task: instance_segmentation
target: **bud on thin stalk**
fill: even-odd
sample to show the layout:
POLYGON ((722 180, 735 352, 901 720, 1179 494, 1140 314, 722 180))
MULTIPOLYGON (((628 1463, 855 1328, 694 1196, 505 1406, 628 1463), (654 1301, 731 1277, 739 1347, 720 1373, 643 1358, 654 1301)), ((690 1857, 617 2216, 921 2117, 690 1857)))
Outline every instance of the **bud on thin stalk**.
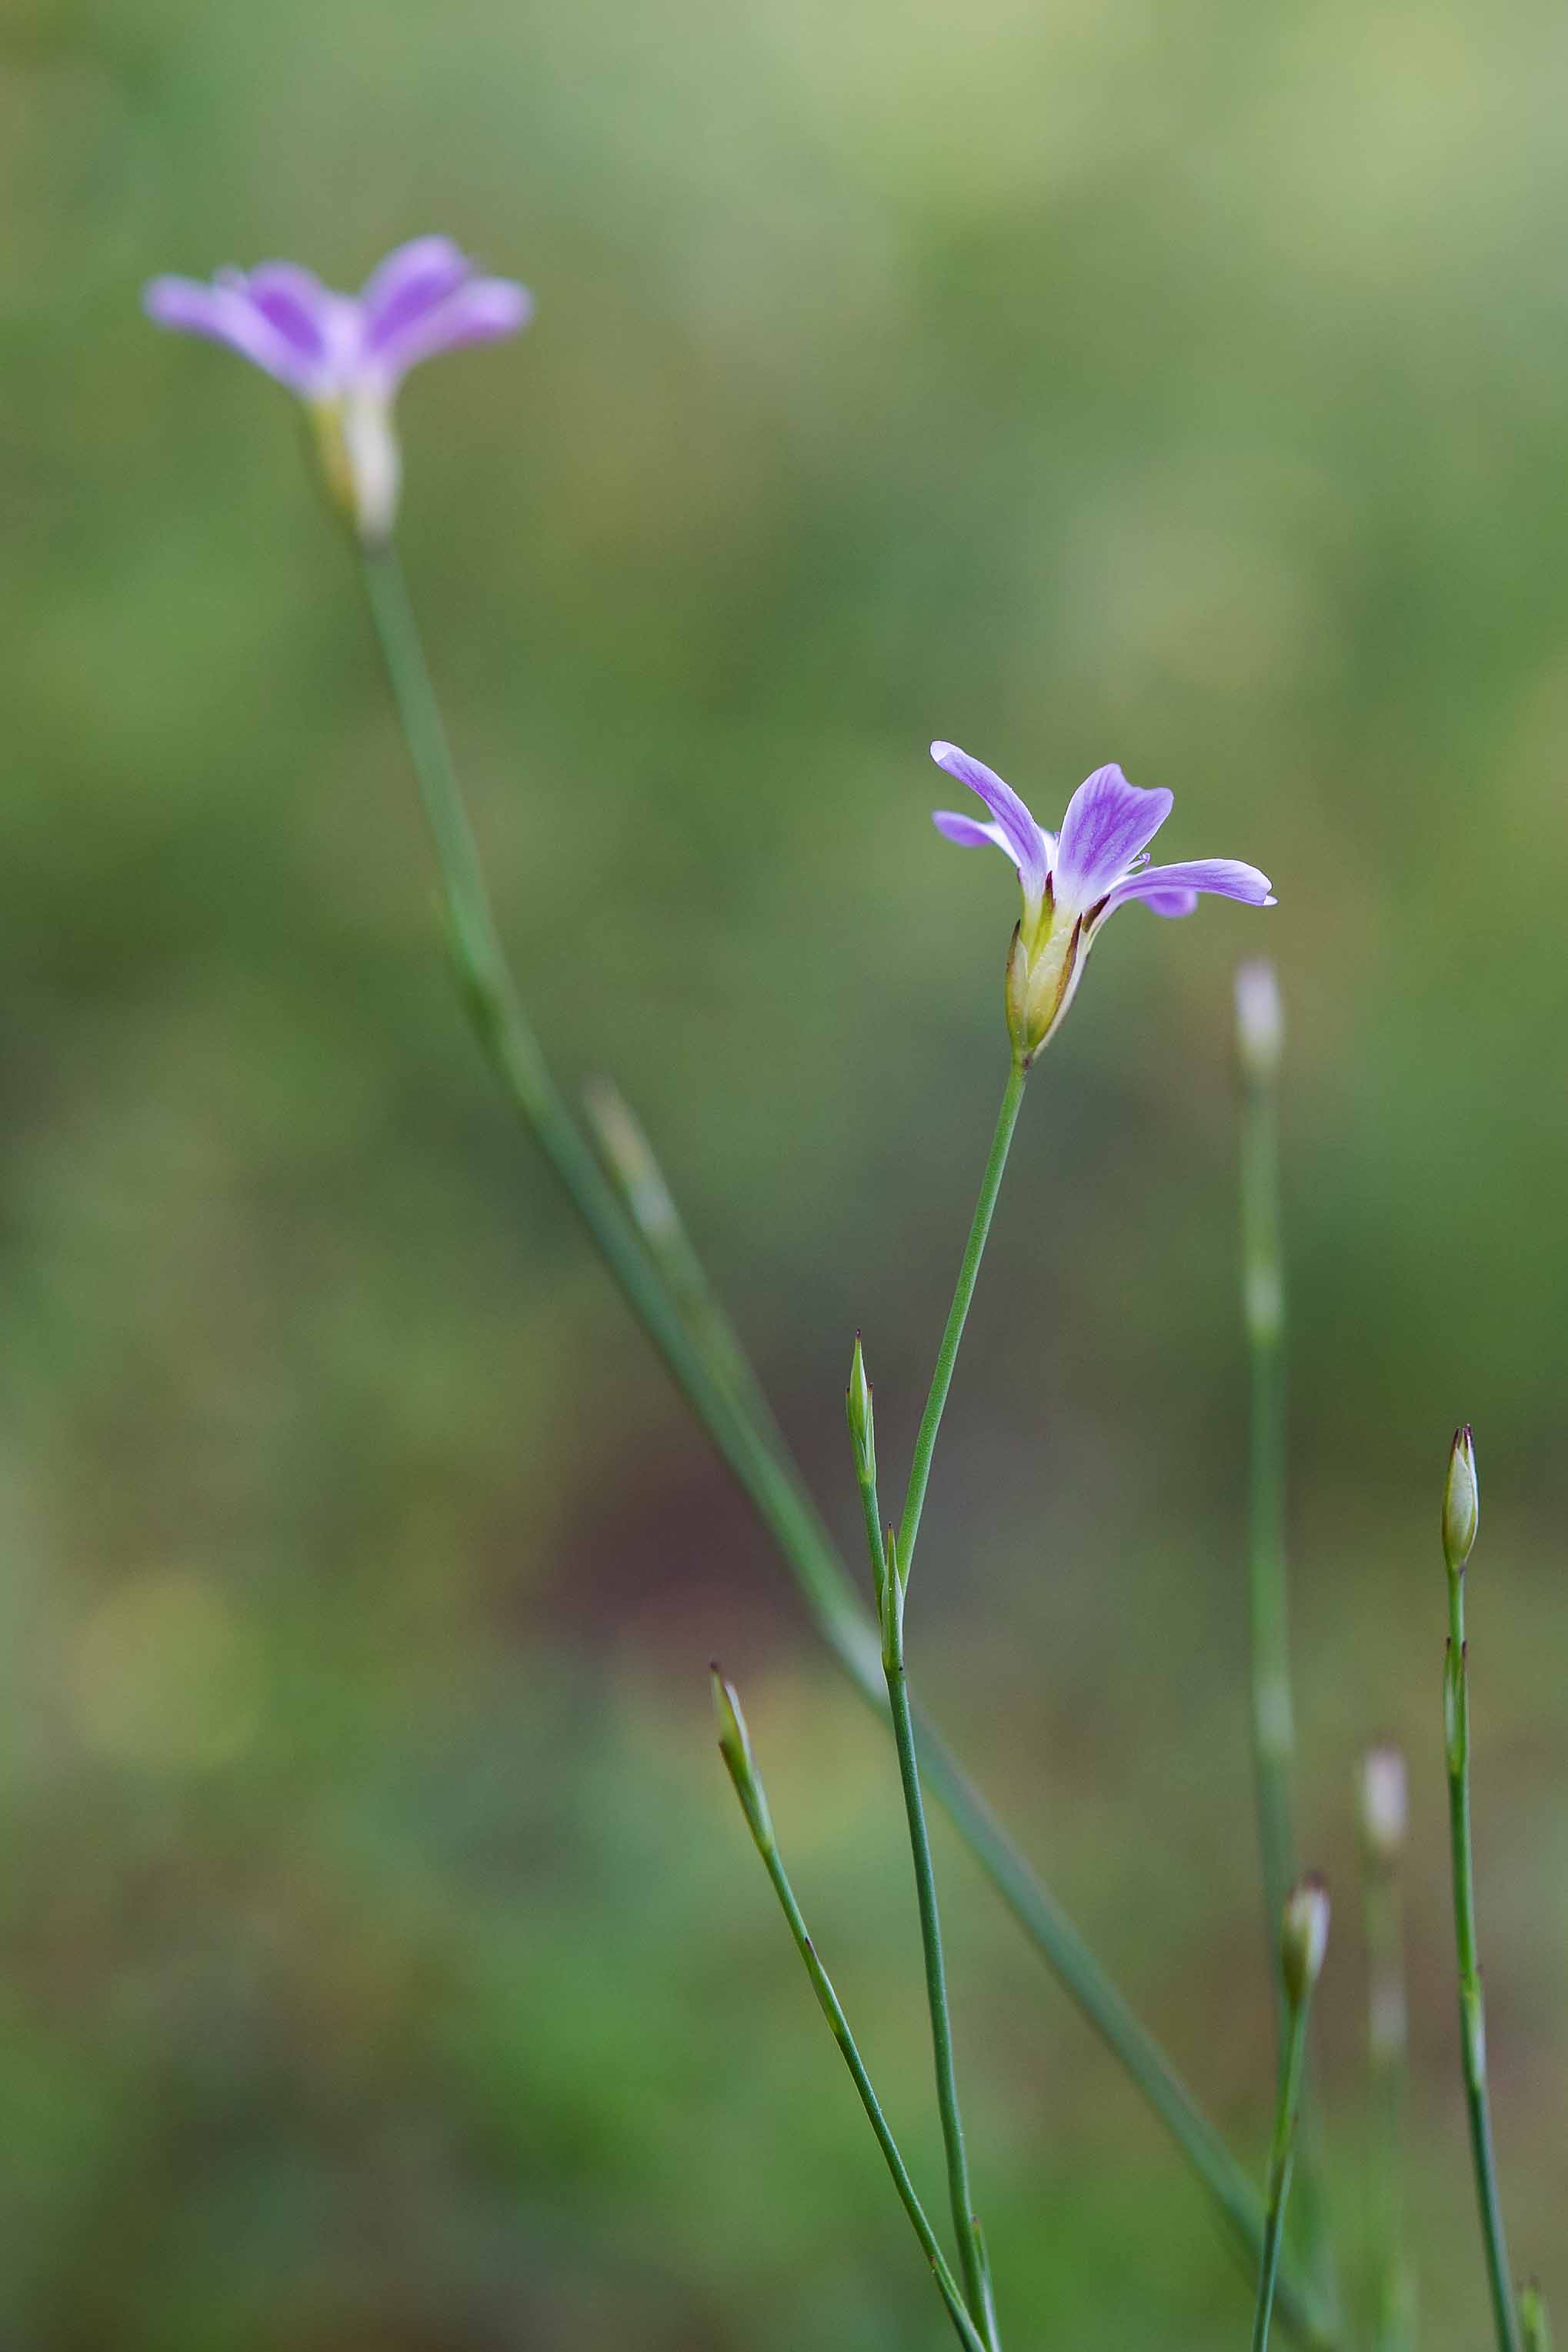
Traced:
POLYGON ((1462 1572, 1475 1542, 1479 1523, 1479 1487, 1472 1432, 1468 1423, 1457 1430, 1452 1441, 1443 1504, 1442 1534, 1446 1560, 1451 1575, 1462 1572))
POLYGON ((748 1731, 738 1695, 715 1664, 710 1670, 720 1750, 756 1843, 765 1853, 774 1841, 766 1796, 757 1773, 748 1731))
POLYGON ((1307 2001, 1320 1977, 1326 1951, 1330 1920, 1330 1906, 1326 1883, 1318 1873, 1309 1873, 1295 1885, 1285 1905, 1281 1930, 1281 1966, 1287 1998, 1292 2009, 1299 2009, 1307 2001))
POLYGON ((1299 1880, 1285 1902, 1280 1928, 1280 1963, 1287 2000, 1287 2022, 1269 2162, 1266 2221, 1252 2339, 1252 2352, 1267 2352, 1279 2273, 1287 2206, 1293 2168, 1311 1995, 1322 1968, 1329 1929, 1329 1899, 1323 1880, 1314 1872, 1299 1880))
POLYGON ((1368 1856, 1385 1866, 1394 1864, 1404 1846, 1407 1827, 1408 1810, 1406 1769, 1403 1752, 1390 1742, 1381 1742, 1371 1748, 1362 1761, 1359 1791, 1360 1828, 1368 1856))
POLYGON ((1236 976, 1236 997, 1237 1051, 1242 1076, 1251 1083, 1268 1083, 1277 1074, 1281 1057, 1284 1032, 1283 1010, 1277 973, 1271 962, 1258 959, 1239 965, 1236 976))
POLYGON ((1547 2309, 1538 2283, 1532 2280, 1525 2283, 1521 2291, 1519 2302, 1519 2313, 1523 2339, 1524 2352, 1552 2352, 1552 2336, 1547 2309))
POLYGON ((855 1338, 850 1379, 847 1395, 847 1412, 858 1476, 862 1485, 874 1484, 876 1475, 873 1394, 866 1371, 861 1339, 858 1331, 855 1338))
POLYGON ((1471 1748, 1466 1631, 1466 1563, 1477 1533, 1478 1498, 1474 1447, 1468 1424, 1455 1433, 1446 1485, 1442 1531, 1447 1565, 1449 1632, 1443 1677, 1461 2059, 1480 2223, 1499 2352, 1521 2352, 1521 2325, 1508 2257, 1492 2135, 1486 2052, 1484 1991, 1479 1960, 1471 1822, 1470 1770, 1471 1748))
POLYGON ((889 1673, 901 1668, 902 1658, 906 1579, 899 1564, 898 1532, 890 1524, 886 1529, 884 1540, 885 1571, 878 1596, 882 1633, 882 1653, 884 1668, 889 1673))

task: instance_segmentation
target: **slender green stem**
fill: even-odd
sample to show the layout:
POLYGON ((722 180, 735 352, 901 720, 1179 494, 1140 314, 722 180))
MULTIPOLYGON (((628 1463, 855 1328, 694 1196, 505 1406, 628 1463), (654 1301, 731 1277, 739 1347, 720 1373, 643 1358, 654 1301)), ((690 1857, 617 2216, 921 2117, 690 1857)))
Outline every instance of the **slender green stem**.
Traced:
POLYGON ((1414 2282, 1405 2245, 1404 2202, 1404 2115, 1408 2070, 1407 2027, 1401 1890, 1393 1858, 1368 1852, 1363 1865, 1363 1921, 1368 1960, 1368 2038, 1370 2177, 1369 2213, 1371 2231, 1375 2352, 1408 2352, 1413 2339, 1414 2282))
POLYGON ((939 1430, 1024 1094, 1026 1071, 1016 1062, 1010 1071, 916 1442, 898 1540, 900 1571, 907 1579, 911 1566, 939 1430))
POLYGON ((1506 2248, 1491 2133, 1485 2037, 1484 2001, 1478 1948, 1470 1809, 1468 1691, 1464 1616, 1464 1573, 1462 1568, 1449 1570, 1449 1637, 1445 1664, 1445 1719, 1462 2058, 1468 2122, 1489 2286, 1500 2352, 1520 2352, 1520 2333, 1506 2248))
POLYGON ((1252 2339, 1252 2352, 1266 2352, 1277 2290, 1285 2215, 1292 2174, 1297 2121, 1305 2055, 1308 2002, 1304 1998, 1289 2009, 1269 2166, 1264 2241, 1252 2339))
MULTIPOLYGON (((394 553, 365 551, 363 572, 370 606, 437 851, 455 961, 468 1017, 512 1108, 538 1142, 643 1328, 783 1554, 826 1643, 864 1698, 881 1710, 885 1698, 877 1635, 796 1470, 747 1418, 677 1313, 637 1233, 551 1078, 508 974, 411 609, 394 553)), ((1246 2263, 1256 2264, 1264 2222, 1257 2191, 1163 2052, 1103 1969, 1073 1924, 928 1726, 921 1727, 925 1777, 1008 1905, 1069 1994, 1153 2107, 1214 2198, 1246 2263)), ((1325 2347, 1334 2341, 1331 2323, 1315 2297, 1285 2273, 1279 2302, 1306 2344, 1325 2347)))
POLYGON ((742 1727, 740 1751, 721 1738, 721 1745, 754 1843, 766 1869, 820 2005, 850 2074, 896 2189, 931 2270, 933 2277, 965 2352, 991 2352, 973 2322, 889 2126, 841 2006, 805 1925, 777 1847, 765 1799, 756 1776, 742 1727))
POLYGON ((905 1578, 890 1537, 884 1536, 877 1479, 873 1399, 857 1338, 848 1402, 849 1427, 882 1630, 882 1658, 910 1842, 931 2021, 934 2074, 952 2213, 968 2307, 993 2352, 1000 2350, 987 2260, 972 2195, 958 2094, 935 1875, 920 1778, 904 1652, 905 1578))
POLYGON ((1250 1365, 1248 1591, 1251 1659, 1251 1730, 1263 1880, 1267 1947, 1278 1999, 1284 2009, 1279 1958, 1279 1919, 1296 1874, 1290 1790, 1295 1742, 1289 1648, 1285 1534, 1286 1407, 1277 1097, 1271 1076, 1249 1073, 1243 1088, 1241 1171, 1244 1307, 1250 1365))
POLYGON ((900 2199, 925 2254, 959 2337, 971 2352, 986 2352, 985 2344, 966 2310, 964 2301, 915 2191, 831 1983, 817 1957, 775 1845, 763 1858, 827 2021, 843 2055, 900 2199))
POLYGON ((596 1146, 623 1202, 700 1355, 731 1391, 741 1412, 787 1462, 788 1444, 729 1316, 713 1290, 641 1122, 612 1080, 600 1076, 583 1089, 583 1108, 596 1146))
MULTIPOLYGON (((970 2313, 984 2326, 989 2300, 969 2174, 958 2093, 937 1892, 920 1778, 904 1654, 901 1595, 893 1594, 885 1608, 884 1663, 913 1863, 931 2022, 934 2075, 948 2175, 951 2208, 970 2313)), ((902 1584, 901 1559, 889 1563, 889 1575, 902 1584)))
MULTIPOLYGON (((1243 1304, 1249 1364, 1248 1523, 1247 1568, 1250 1670, 1250 1727, 1268 1963, 1274 1991, 1279 2063, 1283 2067, 1287 2008, 1279 1967, 1279 1919, 1297 1872, 1291 1787, 1296 1755, 1289 1651, 1286 1528, 1288 1424, 1278 1076, 1279 1034, 1268 1050, 1248 1052, 1243 1036, 1240 1144, 1243 1304)), ((1321 2131, 1309 2081, 1296 2161, 1295 2210, 1300 2237, 1326 2301, 1337 2295, 1320 2165, 1321 2131)))
POLYGON ((553 1080, 520 1004, 501 946, 400 570, 391 549, 366 551, 363 563, 370 601, 437 853, 454 959, 471 1022, 511 1102, 537 1139, 630 1304, 691 1405, 788 1558, 836 1651, 875 1687, 878 1653, 870 1628, 861 1617, 851 1583, 794 1473, 747 1423, 731 1390, 704 1357, 553 1080))

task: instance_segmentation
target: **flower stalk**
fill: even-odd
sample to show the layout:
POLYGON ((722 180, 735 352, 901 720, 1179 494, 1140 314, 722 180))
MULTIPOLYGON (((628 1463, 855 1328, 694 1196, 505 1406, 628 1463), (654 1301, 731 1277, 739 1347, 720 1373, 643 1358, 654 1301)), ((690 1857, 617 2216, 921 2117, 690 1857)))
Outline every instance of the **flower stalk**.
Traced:
POLYGON ((1024 1096, 1028 1065, 1016 1059, 1007 1079, 914 1448, 898 1538, 898 1558, 906 1580, 912 1564, 938 1435, 1024 1096))
POLYGON ((1465 1615, 1465 1572, 1479 1525, 1479 1490, 1471 1431, 1467 1424, 1454 1434, 1445 1490, 1442 1532, 1448 1586, 1449 1630, 1444 1665, 1445 1748, 1447 1771, 1462 2068, 1482 2234, 1499 2352, 1521 2352, 1520 2326, 1508 2263, 1490 2119, 1482 1977, 1479 1959, 1469 1774, 1470 1738, 1465 1615))
POLYGON ((1305 2063, 1308 2022, 1312 1995, 1325 1956, 1329 1920, 1328 1896, 1321 1879, 1310 1874, 1289 1894, 1284 1906, 1279 1943, 1280 1970, 1286 2001, 1286 2032, 1268 2169, 1264 2241, 1252 2338, 1253 2352, 1266 2352, 1278 2284, 1285 2221, 1292 2173, 1305 2063))
MULTIPOLYGON (((1284 1042, 1284 1018, 1278 977, 1272 963, 1259 960, 1241 965, 1236 979, 1237 1048, 1240 1094, 1240 1191, 1243 1317, 1249 1365, 1247 1576, 1250 1731, 1268 1965, 1274 1993, 1279 2061, 1284 2061, 1287 2021, 1277 1924, 1297 1874, 1292 1795, 1296 1739, 1289 1654, 1286 1526, 1287 1404, 1285 1297, 1279 1132, 1279 1077, 1284 1042)), ((1331 2304, 1337 2292, 1321 2174, 1321 2120, 1309 2080, 1295 2167, 1298 2232, 1324 2297, 1331 2304)))
MULTIPOLYGON (((884 1664, 914 1872, 931 2032, 934 2077, 949 2183, 950 2203, 969 2310, 979 2325, 985 2326, 990 2291, 971 2187, 958 2089, 937 1892, 919 1769, 904 1653, 904 1605, 907 1580, 895 1546, 889 1544, 883 1580, 884 1664)), ((999 2340, 990 2333, 991 2352, 999 2352, 999 2340)))
POLYGON ((938 1898, 921 1786, 905 1658, 904 1624, 908 1573, 894 1530, 883 1532, 877 1486, 873 1397, 858 1334, 854 1346, 847 1412, 882 1630, 881 1654, 910 1843, 931 2024, 935 2085, 949 2182, 949 2195, 967 2307, 993 2352, 999 2352, 989 2273, 978 2218, 974 2211, 958 2092, 938 1898))
POLYGON ((1296 1873, 1290 1787, 1294 1758, 1294 1725, 1289 1664, 1285 1535, 1286 1391, 1277 1079, 1283 1035, 1278 983, 1270 964, 1244 965, 1237 975, 1237 1036, 1241 1092, 1241 1206, 1244 1318, 1250 1369, 1248 1583, 1252 1745, 1270 1970, 1279 2000, 1278 1923, 1296 1873))
POLYGON ((1374 2352, 1409 2352, 1415 2337, 1415 2279, 1404 2240, 1404 2120, 1408 2076, 1408 2032, 1400 1869, 1406 1830, 1407 1807, 1405 1761, 1398 1749, 1385 1743, 1373 1748, 1363 1760, 1360 1781, 1363 1910, 1368 1968, 1369 2193, 1374 2352))
POLYGON ((779 1853, 765 1794, 755 1763, 738 1696, 715 1666, 712 1670, 721 1751, 754 1843, 765 1867, 819 2003, 847 2065, 889 2172, 960 2341, 969 2352, 991 2352, 973 2322, 912 2184, 831 1982, 818 1957, 779 1853))

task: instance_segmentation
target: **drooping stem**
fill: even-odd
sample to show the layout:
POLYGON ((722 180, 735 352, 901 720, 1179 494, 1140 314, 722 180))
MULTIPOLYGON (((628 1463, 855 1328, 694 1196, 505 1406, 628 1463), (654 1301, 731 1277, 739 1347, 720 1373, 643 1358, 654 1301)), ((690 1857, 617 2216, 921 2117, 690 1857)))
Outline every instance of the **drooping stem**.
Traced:
POLYGON ((1268 2170, 1264 2241, 1252 2338, 1252 2352, 1266 2352, 1277 2289, 1285 2217, 1290 2184, 1306 2043, 1308 2005, 1304 1998, 1289 2010, 1283 2064, 1280 2069, 1276 2116, 1268 2170))
POLYGON ((1470 1810, 1468 1692, 1464 1611, 1464 1569, 1448 1571, 1449 1636, 1445 1663, 1445 1720, 1463 2074, 1482 2232, 1499 2352, 1520 2352, 1520 2334, 1505 2241, 1491 2130, 1487 2065, 1483 1989, 1479 1960, 1470 1810))
POLYGON ((1027 1071, 1015 1060, 1005 1091, 916 1442, 898 1538, 900 1570, 907 1579, 912 1561, 937 1439, 1024 1093, 1027 1071))
MULTIPOLYGON (((364 550, 363 570, 370 607, 435 845, 462 1000, 507 1100, 540 1146, 651 1342, 780 1549, 826 1643, 862 1696, 880 1710, 886 1704, 877 1636, 796 1470, 752 1423, 683 1322, 552 1078, 510 979, 412 611, 394 551, 364 550)), ((1215 2200, 1244 2261, 1255 2264, 1262 2238, 1262 2209, 1255 2189, 1161 2048, 1106 1973, 1078 1930, 928 1725, 921 1727, 926 1780, 1061 1983, 1149 2101, 1215 2200)), ((1304 2342, 1320 2348, 1334 2343, 1332 2323, 1310 2291, 1293 2280, 1287 2265, 1279 2302, 1304 2342)))

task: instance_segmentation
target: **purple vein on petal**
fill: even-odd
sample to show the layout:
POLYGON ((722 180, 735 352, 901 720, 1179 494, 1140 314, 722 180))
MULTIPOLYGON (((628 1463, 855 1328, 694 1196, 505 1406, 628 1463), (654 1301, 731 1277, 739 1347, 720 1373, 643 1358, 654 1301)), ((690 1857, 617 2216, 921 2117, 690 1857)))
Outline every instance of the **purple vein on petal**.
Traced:
MULTIPOLYGON (((930 746, 932 759, 950 774, 971 789, 989 807, 995 821, 995 832, 985 829, 979 837, 996 840, 1017 867, 1026 900, 1037 902, 1043 898, 1049 876, 1050 850, 1047 839, 1021 798, 995 772, 952 743, 938 740, 930 746)), ((938 814, 939 826, 952 840, 963 837, 950 830, 938 814)))
POLYGON ((1072 794, 1062 825, 1056 865, 1057 903, 1086 910, 1109 893, 1167 819, 1173 805, 1173 795, 1163 788, 1146 792, 1129 783, 1119 765, 1112 763, 1095 771, 1072 794))
POLYGON ((364 321, 366 352, 379 354, 390 340, 457 291, 472 277, 472 266, 453 240, 442 236, 427 236, 410 241, 388 255, 366 281, 360 297, 364 321))

